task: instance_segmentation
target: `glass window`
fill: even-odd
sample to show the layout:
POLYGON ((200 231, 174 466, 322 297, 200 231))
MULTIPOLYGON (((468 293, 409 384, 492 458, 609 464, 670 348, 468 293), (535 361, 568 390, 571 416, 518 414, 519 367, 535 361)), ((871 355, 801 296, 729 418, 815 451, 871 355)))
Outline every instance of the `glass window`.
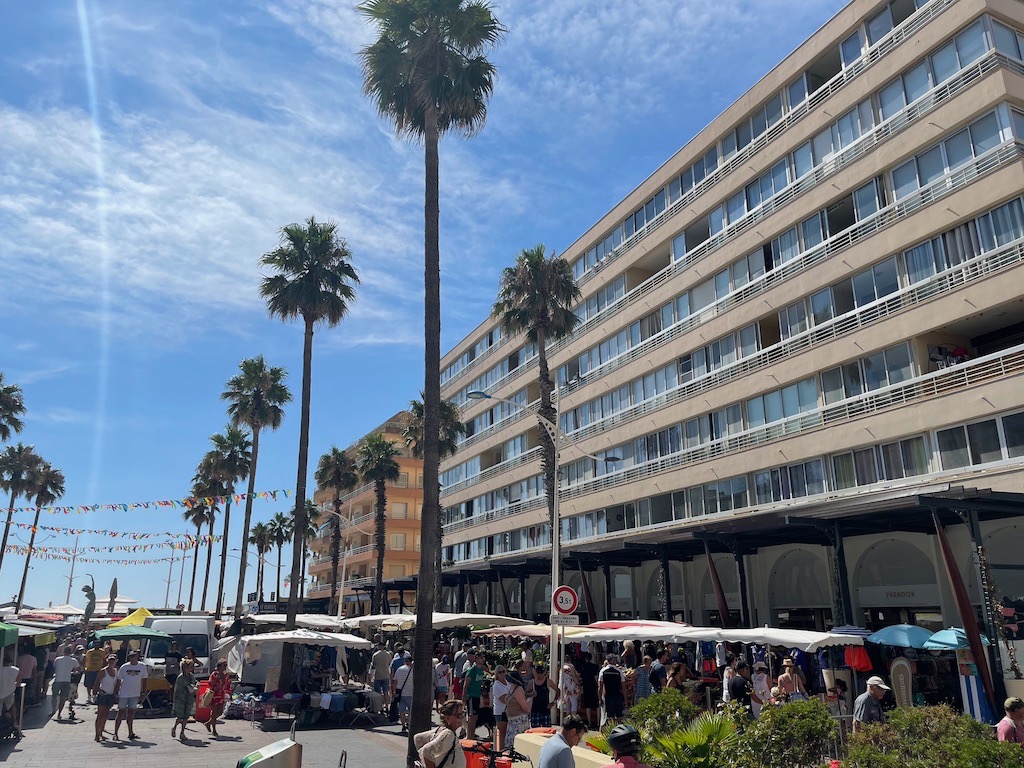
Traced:
POLYGON ((747 210, 743 192, 742 190, 730 198, 727 203, 728 217, 730 223, 738 221, 745 213, 747 210))
POLYGON ((858 307, 869 303, 876 298, 875 293, 874 279, 870 270, 853 277, 853 285, 856 304, 858 307))
POLYGON ((856 475, 854 466, 853 455, 850 453, 832 456, 832 464, 835 487, 840 490, 856 486, 856 475))
POLYGON ((1015 458, 1024 456, 1024 412, 1002 417, 1003 430, 1008 454, 1009 458, 1015 458))
POLYGON ((929 455, 923 436, 900 441, 901 450, 905 475, 910 476, 925 474, 929 471, 929 455))
POLYGON ((905 73, 903 77, 905 96, 907 103, 912 103, 925 94, 930 88, 930 75, 927 61, 922 61, 921 63, 905 73))
POLYGON ((939 270, 935 257, 933 241, 928 241, 905 252, 904 256, 909 284, 913 284, 928 278, 939 270))
POLYGON ((868 44, 872 45, 886 35, 893 27, 893 20, 891 10, 888 5, 877 14, 867 21, 867 32, 868 44))
POLYGON ((972 159, 972 149, 971 138, 968 130, 964 129, 948 139, 944 142, 946 151, 948 167, 953 169, 972 159))
POLYGON ((937 146, 917 156, 917 161, 918 173, 921 186, 924 186, 933 181, 941 177, 945 172, 945 167, 940 146, 937 146))
POLYGON ((898 78, 881 90, 878 97, 879 101, 880 112, 883 119, 888 119, 902 109, 906 104, 904 96, 902 78, 898 78))
POLYGON ((876 296, 880 298, 895 292, 899 289, 899 285, 895 258, 890 258, 874 267, 872 271, 874 278, 876 296))
POLYGON ((801 223, 801 233, 805 250, 808 250, 824 241, 824 235, 821 218, 820 214, 817 213, 812 216, 801 223))
POLYGON ((765 111, 769 128, 780 120, 782 115, 782 93, 778 92, 772 99, 768 101, 765 107, 765 111))
POLYGON ((821 373, 822 387, 825 404, 828 405, 844 399, 842 376, 840 367, 821 373))
POLYGON ((895 198, 898 200, 915 191, 918 187, 918 180, 916 164, 914 160, 910 160, 892 171, 892 175, 895 198))
POLYGON ((802 75, 797 80, 789 85, 787 89, 788 102, 791 109, 795 107, 804 101, 808 95, 804 76, 802 75))
POLYGON ((813 169, 813 163, 811 146, 810 142, 806 142, 794 151, 793 156, 795 178, 801 178, 813 169))
POLYGON ((860 32, 859 30, 842 42, 841 48, 842 62, 844 67, 848 66, 860 57, 863 45, 860 32))
POLYGON ((951 469, 969 466, 970 458, 967 447, 966 435, 963 427, 958 426, 950 429, 940 430, 936 434, 940 457, 943 469, 951 469))
POLYGON ((723 160, 729 158, 737 152, 735 133, 731 132, 724 137, 721 143, 722 155, 723 160))
POLYGON ((813 152, 816 162, 820 163, 830 158, 833 153, 832 130, 827 128, 815 136, 812 140, 813 152))
POLYGON ((972 464, 981 464, 1002 460, 1002 452, 998 432, 996 420, 990 420, 973 424, 967 426, 968 440, 972 464))
POLYGON ((982 20, 979 20, 955 38, 956 46, 961 69, 979 58, 985 51, 986 45, 982 20))
POLYGON ((884 354, 880 352, 863 359, 863 366, 865 382, 868 391, 874 390, 887 385, 887 375, 885 365, 884 354))
POLYGON ((835 316, 832 298, 831 289, 828 288, 816 294, 812 295, 811 299, 812 313, 813 320, 815 325, 821 324, 831 319, 835 316))
POLYGON ((971 124, 970 129, 972 143, 974 147, 975 155, 979 155, 997 146, 1000 142, 1000 135, 997 117, 995 113, 991 113, 971 124))
POLYGON ((874 181, 854 191, 854 198, 857 220, 862 221, 878 211, 878 200, 876 186, 874 181))
POLYGON ((889 383, 894 384, 908 380, 913 377, 909 344, 904 343, 888 349, 884 351, 885 362, 888 375, 889 383))
POLYGON ((935 52, 931 57, 932 64, 936 83, 943 83, 958 71, 959 67, 955 43, 951 42, 935 52))
POLYGON ((869 448, 861 450, 855 451, 853 455, 857 481, 857 485, 865 485, 877 482, 879 478, 875 452, 873 448, 869 448))
POLYGON ((711 234, 714 235, 722 231, 725 224, 725 212, 723 207, 719 206, 709 214, 709 225, 711 234))
POLYGON ((1016 34, 1013 30, 993 20, 992 25, 996 49, 1009 56, 1016 58, 1020 58, 1016 34))

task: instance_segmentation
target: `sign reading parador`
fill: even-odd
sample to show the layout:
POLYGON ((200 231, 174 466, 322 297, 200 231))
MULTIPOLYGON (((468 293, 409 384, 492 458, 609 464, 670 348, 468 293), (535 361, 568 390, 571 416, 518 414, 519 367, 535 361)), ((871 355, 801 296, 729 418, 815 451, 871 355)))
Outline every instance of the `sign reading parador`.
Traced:
POLYGON ((890 665, 889 671, 891 688, 898 707, 913 707, 913 675, 911 665, 908 659, 901 657, 894 660, 890 665))

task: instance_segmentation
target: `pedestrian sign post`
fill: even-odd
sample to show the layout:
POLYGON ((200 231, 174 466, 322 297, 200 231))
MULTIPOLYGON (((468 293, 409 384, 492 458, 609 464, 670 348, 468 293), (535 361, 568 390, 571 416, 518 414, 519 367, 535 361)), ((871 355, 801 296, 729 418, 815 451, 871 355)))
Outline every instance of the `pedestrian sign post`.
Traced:
POLYGON ((556 614, 574 614, 578 606, 578 596, 575 590, 568 586, 565 585, 557 587, 552 594, 552 605, 556 614))

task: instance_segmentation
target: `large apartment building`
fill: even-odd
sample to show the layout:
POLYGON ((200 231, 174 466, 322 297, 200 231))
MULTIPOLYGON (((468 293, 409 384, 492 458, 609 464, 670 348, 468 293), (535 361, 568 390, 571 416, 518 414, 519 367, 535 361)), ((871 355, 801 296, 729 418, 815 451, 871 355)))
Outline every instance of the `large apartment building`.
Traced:
MULTIPOLYGON (((582 292, 577 331, 547 349, 557 379, 562 445, 559 490, 564 581, 580 589, 583 619, 669 616, 702 625, 719 622, 723 606, 737 624, 819 629, 845 623, 875 628, 904 621, 936 628, 960 624, 936 533, 936 519, 948 536, 979 616, 992 631, 997 617, 983 607, 981 582, 988 579, 1009 599, 1024 597, 1024 302, 1024 4, 1017 0, 854 0, 564 251, 582 292)), ((489 318, 441 360, 443 395, 461 405, 470 433, 442 467, 446 600, 542 619, 549 613, 551 533, 541 471, 536 350, 522 337, 505 337, 489 318), (469 398, 477 389, 505 401, 469 398)))
MULTIPOLYGON (((422 514, 422 459, 414 457, 405 444, 404 433, 412 418, 412 413, 405 411, 396 414, 370 434, 381 432, 385 438, 395 444, 401 474, 398 480, 387 484, 386 539, 383 576, 385 580, 403 579, 418 573, 420 553, 420 522, 422 514)), ((374 534, 376 499, 374 483, 362 484, 341 497, 341 513, 343 517, 341 550, 342 558, 338 575, 338 594, 348 614, 368 613, 377 571, 377 551, 374 534)), ((333 525, 329 514, 325 514, 316 538, 308 543, 313 553, 309 561, 309 598, 329 598, 331 594, 333 525)), ((397 611, 414 604, 414 595, 388 591, 390 610, 397 611)), ((317 487, 313 502, 326 510, 333 509, 334 489, 317 487)), ((347 448, 346 453, 356 461, 363 437, 347 448)), ((338 611, 335 603, 331 612, 338 611)))

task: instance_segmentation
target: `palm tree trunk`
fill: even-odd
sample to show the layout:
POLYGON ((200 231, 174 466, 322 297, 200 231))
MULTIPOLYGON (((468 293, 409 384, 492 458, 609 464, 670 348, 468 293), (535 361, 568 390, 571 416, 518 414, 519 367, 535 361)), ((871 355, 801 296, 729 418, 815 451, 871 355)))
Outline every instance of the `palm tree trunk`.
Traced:
POLYGON ((197 526, 197 534, 195 544, 193 550, 193 564, 191 582, 189 597, 188 610, 192 612, 193 608, 196 580, 199 548, 200 544, 201 530, 201 526, 197 526))
POLYGON ((16 496, 16 492, 12 490, 10 498, 9 508, 5 527, 3 532, 2 541, 0 544, 0 569, 2 569, 2 564, 8 541, 8 538, 11 526, 16 496))
MULTIPOLYGON (((303 371, 299 447, 296 490, 291 578, 285 626, 286 631, 295 629, 299 606, 300 568, 302 563, 307 525, 306 503, 306 492, 311 391, 311 376, 313 329, 312 319, 305 317, 305 327, 303 351, 303 371)), ((294 645, 286 643, 283 647, 279 688, 290 690, 294 652, 294 645)))
POLYGON ((21 583, 15 608, 15 612, 20 612, 23 604, 28 574, 30 567, 35 539, 39 521, 40 512, 40 508, 36 507, 33 525, 31 531, 21 583))
POLYGON ((439 515, 440 382, 439 374, 441 321, 439 235, 439 190, 438 117, 435 105, 428 100, 424 116, 425 178, 424 213, 424 347, 423 490, 424 503, 421 524, 421 546, 419 572, 424 578, 418 579, 416 602, 417 622, 414 635, 413 700, 408 745, 408 759, 411 765, 417 755, 411 735, 428 729, 431 720, 433 684, 432 677, 433 629, 432 623, 435 600, 435 581, 428 576, 435 562, 435 551, 440 543, 436 534, 439 515))
MULTIPOLYGON (((260 429, 250 423, 250 429, 252 433, 252 440, 251 459, 244 516, 242 539, 242 549, 247 550, 250 534, 251 518, 256 476, 259 447, 259 441, 260 429)), ((247 559, 243 550, 241 561, 233 616, 237 621, 241 616, 242 602, 244 595, 244 588, 247 564, 247 559)), ((257 579, 259 582, 259 572, 261 568, 258 560, 257 569, 258 573, 257 579)))
MULTIPOLYGON (((227 491, 223 524, 223 536, 221 550, 218 587, 216 603, 216 616, 219 620, 223 612, 224 604, 224 587, 226 572, 226 562, 228 558, 228 546, 230 515, 233 491, 233 488, 228 488, 227 491)), ((243 548, 241 557, 243 564, 245 560, 243 548)))
POLYGON ((305 598, 305 593, 308 563, 308 559, 309 549, 304 546, 302 560, 302 575, 300 585, 300 604, 305 598))
POLYGON ((437 514, 436 531, 437 540, 434 555, 434 611, 440 612, 445 608, 442 604, 443 599, 442 576, 443 531, 444 525, 443 515, 441 513, 437 514))
MULTIPOLYGON (((337 584, 340 559, 340 538, 341 534, 340 519, 340 494, 336 488, 334 503, 334 515, 332 521, 332 531, 331 554, 332 569, 331 574, 331 588, 329 606, 334 606, 338 591, 337 584)), ((338 612, 335 608, 335 616, 338 612)))
POLYGON ((202 595, 200 610, 205 611, 210 577, 212 560, 213 540, 214 531, 213 527, 214 523, 214 516, 211 509, 211 514, 208 527, 209 533, 209 538, 207 544, 207 550, 206 567, 202 595))
POLYGON ((376 502, 375 515, 375 537, 377 560, 374 597, 375 604, 374 613, 379 614, 384 612, 383 589, 383 572, 386 538, 386 486, 384 480, 376 480, 375 485, 376 502))
MULTIPOLYGON (((555 501, 558 480, 555 462, 555 445, 547 429, 542 426, 540 438, 543 446, 542 467, 544 472, 549 515, 550 535, 553 541, 556 526, 559 522, 554 519, 555 501)), ((552 400, 554 388, 551 378, 545 349, 546 335, 544 327, 537 327, 537 333, 539 380, 541 392, 541 402, 538 414, 551 423, 555 423, 555 411, 552 400)), ((555 424, 556 429, 561 429, 560 424, 555 424)), ((552 585, 552 590, 559 585, 552 585)))

